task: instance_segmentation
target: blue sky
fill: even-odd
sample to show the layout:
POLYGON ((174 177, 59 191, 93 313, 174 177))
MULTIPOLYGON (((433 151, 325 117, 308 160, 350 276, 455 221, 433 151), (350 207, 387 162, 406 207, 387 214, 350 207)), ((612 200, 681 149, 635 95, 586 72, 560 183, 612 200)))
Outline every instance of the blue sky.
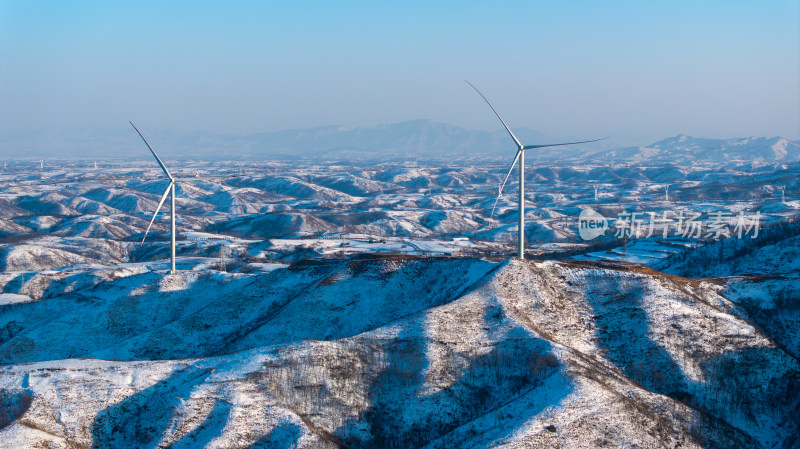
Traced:
POLYGON ((474 129, 496 130, 500 124, 463 79, 469 79, 489 97, 512 127, 529 127, 554 136, 611 136, 622 142, 646 143, 680 133, 704 137, 775 136, 800 137, 800 0, 746 1, 617 1, 395 2, 126 2, 104 1, 42 2, 0 0, 0 133, 80 126, 117 126, 131 120, 146 127, 245 133, 327 125, 366 126, 425 118, 474 129))

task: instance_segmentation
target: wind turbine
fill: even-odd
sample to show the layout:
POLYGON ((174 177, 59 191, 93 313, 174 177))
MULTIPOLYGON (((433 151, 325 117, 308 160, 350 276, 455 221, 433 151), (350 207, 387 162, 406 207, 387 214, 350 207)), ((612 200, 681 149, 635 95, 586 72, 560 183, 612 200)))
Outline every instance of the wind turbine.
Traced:
POLYGON ((176 180, 172 176, 161 160, 138 129, 129 121, 132 126, 140 136, 153 155, 170 182, 167 188, 164 192, 144 235, 142 242, 143 244, 147 234, 167 196, 171 195, 171 218, 170 222, 171 236, 171 265, 170 274, 176 273, 175 262, 176 249, 175 236, 175 219, 176 215, 175 202, 175 184, 176 180))
POLYGON ((518 149, 508 173, 499 189, 498 196, 492 210, 491 217, 502 194, 502 190, 518 160, 519 160, 519 213, 518 236, 518 251, 520 259, 524 259, 524 160, 524 151, 534 149, 549 147, 571 145, 598 141, 603 139, 551 144, 535 145, 523 145, 516 137, 485 96, 473 85, 468 81, 466 81, 486 102, 492 110, 516 144, 518 149))
POLYGON ((139 135, 153 155, 170 182, 161 198, 142 240, 142 245, 159 211, 166 199, 167 195, 171 196, 171 221, 170 225, 171 233, 171 265, 170 274, 175 274, 176 270, 176 227, 175 222, 176 218, 175 197, 175 184, 179 181, 189 182, 201 180, 212 180, 229 179, 233 176, 196 176, 188 178, 174 178, 138 129, 129 120, 129 122, 139 135))

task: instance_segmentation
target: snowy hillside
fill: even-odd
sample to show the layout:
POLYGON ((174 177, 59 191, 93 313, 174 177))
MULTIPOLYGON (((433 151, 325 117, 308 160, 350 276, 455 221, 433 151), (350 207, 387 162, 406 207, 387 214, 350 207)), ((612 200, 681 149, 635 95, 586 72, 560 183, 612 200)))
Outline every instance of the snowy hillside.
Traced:
MULTIPOLYGON (((260 274, 185 272, 169 277, 140 267, 41 274, 28 302, 9 301, 0 307, 0 400, 5 404, 0 421, 0 440, 10 447, 297 447, 301 448, 470 447, 694 447, 797 448, 800 418, 800 362, 783 348, 797 348, 797 338, 782 333, 779 345, 770 337, 771 328, 755 327, 744 318, 742 306, 725 298, 731 289, 748 287, 678 278, 633 265, 515 261, 497 262, 465 258, 422 258, 393 256, 297 263, 260 274)), ((772 288, 783 289, 776 278, 772 288)))
POLYGON ((155 162, 101 160, 97 168, 82 161, 14 161, 0 175, 0 442, 2 447, 345 447, 349 448, 626 447, 799 448, 800 320, 797 311, 800 163, 531 163, 526 171, 526 262, 507 258, 515 248, 518 216, 516 175, 493 207, 509 161, 387 159, 376 163, 309 160, 245 162, 176 161, 165 158, 177 178, 177 274, 169 276, 169 200, 142 241, 165 184, 155 162), (580 235, 580 218, 588 208, 606 219, 610 229, 590 241, 580 235), (689 216, 704 231, 691 236, 685 225, 689 216))
MULTIPOLYGON (((225 252, 241 266, 272 261, 291 261, 311 257, 343 257, 359 252, 460 254, 495 256, 512 254, 517 223, 517 180, 512 176, 494 208, 499 185, 508 171, 506 162, 403 161, 394 163, 298 162, 270 162, 258 163, 193 161, 178 165, 174 173, 184 179, 176 185, 178 258, 213 257, 225 252), (197 233, 213 233, 213 239, 188 237, 197 233), (454 243, 453 238, 468 239, 468 244, 454 243)), ((156 176, 157 165, 151 160, 143 171, 141 162, 103 162, 98 169, 84 167, 85 163, 58 161, 58 166, 34 166, 22 160, 0 175, 0 268, 8 272, 57 269, 83 263, 109 265, 160 260, 167 256, 169 200, 162 208, 144 245, 139 245, 166 184, 156 176)), ((760 215, 764 226, 795 219, 800 213, 800 164, 714 164, 534 164, 526 172, 526 237, 531 253, 550 252, 559 245, 571 245, 593 251, 589 246, 610 240, 613 231, 592 242, 582 241, 577 232, 579 214, 588 207, 613 220, 635 211, 640 217, 701 213, 706 221, 715 213, 760 215)), ((732 274, 724 270, 714 275, 732 274)))
POLYGON ((733 237, 707 243, 675 254, 660 261, 654 262, 652 266, 668 273, 689 277, 715 277, 739 275, 773 275, 800 271, 800 221, 784 222, 784 223, 763 229, 758 239, 741 239, 733 237))

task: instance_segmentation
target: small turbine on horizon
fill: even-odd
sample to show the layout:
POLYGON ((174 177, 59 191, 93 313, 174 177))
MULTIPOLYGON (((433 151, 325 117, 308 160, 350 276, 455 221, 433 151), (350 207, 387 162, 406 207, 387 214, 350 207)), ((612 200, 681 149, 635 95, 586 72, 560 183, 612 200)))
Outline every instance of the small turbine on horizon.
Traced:
POLYGON ((515 143, 518 149, 509 171, 499 189, 497 198, 492 210, 491 217, 502 194, 502 190, 506 183, 514 167, 519 159, 519 203, 518 248, 519 258, 524 260, 524 225, 525 221, 524 216, 524 151, 527 150, 549 147, 570 145, 595 142, 606 138, 583 141, 537 145, 523 145, 516 137, 485 96, 473 85, 468 81, 466 81, 486 102, 500 121, 515 143))
POLYGON ((170 182, 163 194, 151 220, 143 237, 142 244, 144 243, 148 232, 166 199, 167 195, 171 195, 171 217, 170 221, 171 237, 171 265, 170 274, 175 274, 176 270, 175 263, 176 251, 175 220, 176 216, 175 201, 175 184, 176 180, 171 175, 166 167, 138 129, 129 121, 132 126, 140 136, 153 155, 170 182))

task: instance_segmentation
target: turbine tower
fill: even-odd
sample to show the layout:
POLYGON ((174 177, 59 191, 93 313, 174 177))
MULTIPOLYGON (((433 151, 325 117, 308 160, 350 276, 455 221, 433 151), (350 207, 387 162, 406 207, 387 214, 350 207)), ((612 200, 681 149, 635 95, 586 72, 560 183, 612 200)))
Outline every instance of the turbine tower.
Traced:
POLYGON ((129 122, 140 136, 153 155, 170 182, 161 198, 152 218, 143 237, 142 244, 145 242, 146 236, 156 217, 168 194, 171 196, 171 218, 170 222, 171 236, 171 265, 170 274, 175 274, 176 270, 175 263, 176 247, 175 224, 176 211, 175 206, 175 180, 163 163, 149 144, 133 123, 129 122))
POLYGON ((517 146, 517 151, 508 173, 505 178, 499 189, 498 196, 492 210, 491 217, 502 194, 502 190, 518 160, 519 160, 519 207, 518 242, 518 250, 519 258, 524 260, 524 166, 524 151, 534 149, 549 147, 571 145, 598 141, 603 139, 562 143, 537 145, 523 145, 516 137, 485 96, 473 85, 468 81, 466 81, 486 102, 500 121, 517 146))

